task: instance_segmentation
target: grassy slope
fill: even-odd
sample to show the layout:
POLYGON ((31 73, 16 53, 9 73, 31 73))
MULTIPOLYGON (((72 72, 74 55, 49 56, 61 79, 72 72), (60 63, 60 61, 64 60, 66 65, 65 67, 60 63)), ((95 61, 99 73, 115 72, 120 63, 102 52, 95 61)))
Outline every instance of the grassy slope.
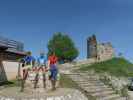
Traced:
POLYGON ((133 64, 123 58, 113 58, 113 59, 106 61, 93 64, 89 66, 81 67, 80 70, 82 71, 86 71, 92 69, 93 69, 97 72, 99 73, 106 72, 110 73, 111 75, 118 76, 124 76, 129 77, 133 76, 133 64))

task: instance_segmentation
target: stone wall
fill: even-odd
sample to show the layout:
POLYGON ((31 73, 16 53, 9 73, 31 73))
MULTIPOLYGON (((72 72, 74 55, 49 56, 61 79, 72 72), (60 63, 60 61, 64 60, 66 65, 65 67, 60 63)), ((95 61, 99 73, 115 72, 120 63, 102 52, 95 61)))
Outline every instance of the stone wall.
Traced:
POLYGON ((115 52, 113 46, 112 47, 111 43, 100 43, 102 44, 98 44, 97 47, 97 55, 98 53, 97 58, 101 61, 102 61, 110 59, 114 57, 115 56, 115 52))
POLYGON ((93 35, 87 39, 87 57, 88 59, 93 58, 95 58, 100 61, 103 61, 113 58, 115 53, 114 49, 111 43, 110 42, 104 43, 98 43, 95 35, 93 35))

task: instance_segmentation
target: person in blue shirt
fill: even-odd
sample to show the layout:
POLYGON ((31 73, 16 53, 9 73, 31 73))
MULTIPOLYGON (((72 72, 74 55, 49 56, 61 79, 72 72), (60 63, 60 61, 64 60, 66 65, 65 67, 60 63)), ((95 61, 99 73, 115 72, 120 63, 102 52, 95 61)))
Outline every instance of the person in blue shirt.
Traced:
POLYGON ((44 53, 40 53, 40 55, 37 60, 39 68, 40 67, 46 67, 47 57, 44 53))
POLYGON ((27 53, 29 54, 24 58, 25 65, 31 65, 32 68, 35 62, 35 59, 32 55, 31 57, 31 53, 27 53))
POLYGON ((40 52, 40 55, 37 60, 37 65, 38 65, 36 69, 36 73, 35 80, 34 88, 36 89, 38 81, 39 81, 39 73, 41 70, 43 77, 43 87, 46 88, 46 79, 45 74, 47 70, 46 64, 47 60, 47 56, 42 52, 41 54, 40 52))
POLYGON ((21 91, 22 93, 24 89, 24 85, 26 80, 28 76, 28 71, 32 69, 32 68, 35 64, 35 59, 31 54, 31 52, 27 52, 27 55, 22 59, 23 63, 22 66, 23 64, 22 68, 23 72, 23 75, 21 83, 21 91))

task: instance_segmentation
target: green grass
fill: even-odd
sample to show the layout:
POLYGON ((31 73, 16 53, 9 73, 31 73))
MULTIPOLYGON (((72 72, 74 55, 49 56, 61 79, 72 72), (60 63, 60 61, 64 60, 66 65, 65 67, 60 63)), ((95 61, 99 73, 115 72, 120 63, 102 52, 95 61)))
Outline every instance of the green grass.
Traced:
POLYGON ((0 86, 9 87, 14 87, 18 86, 18 80, 14 79, 15 80, 7 81, 0 83, 0 86))
POLYGON ((118 76, 133 77, 133 64, 126 60, 127 59, 121 58, 114 58, 112 59, 107 61, 96 63, 93 64, 89 66, 90 65, 86 66, 82 67, 82 65, 79 70, 84 71, 88 71, 92 69, 93 70, 98 73, 101 73, 106 72, 112 75, 117 76, 118 76))

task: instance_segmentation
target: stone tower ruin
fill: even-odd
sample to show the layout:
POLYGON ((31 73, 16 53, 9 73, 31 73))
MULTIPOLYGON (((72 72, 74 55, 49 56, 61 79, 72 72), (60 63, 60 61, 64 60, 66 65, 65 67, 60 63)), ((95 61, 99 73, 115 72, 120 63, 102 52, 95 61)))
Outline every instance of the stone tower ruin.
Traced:
POLYGON ((97 36, 93 35, 87 39, 87 58, 97 58, 97 42, 96 37, 97 36))
POLYGON ((87 39, 87 56, 88 60, 90 58, 96 58, 98 60, 102 61, 110 59, 114 57, 115 56, 115 52, 113 47, 111 43, 110 42, 104 43, 98 43, 95 35, 93 35, 87 39))

